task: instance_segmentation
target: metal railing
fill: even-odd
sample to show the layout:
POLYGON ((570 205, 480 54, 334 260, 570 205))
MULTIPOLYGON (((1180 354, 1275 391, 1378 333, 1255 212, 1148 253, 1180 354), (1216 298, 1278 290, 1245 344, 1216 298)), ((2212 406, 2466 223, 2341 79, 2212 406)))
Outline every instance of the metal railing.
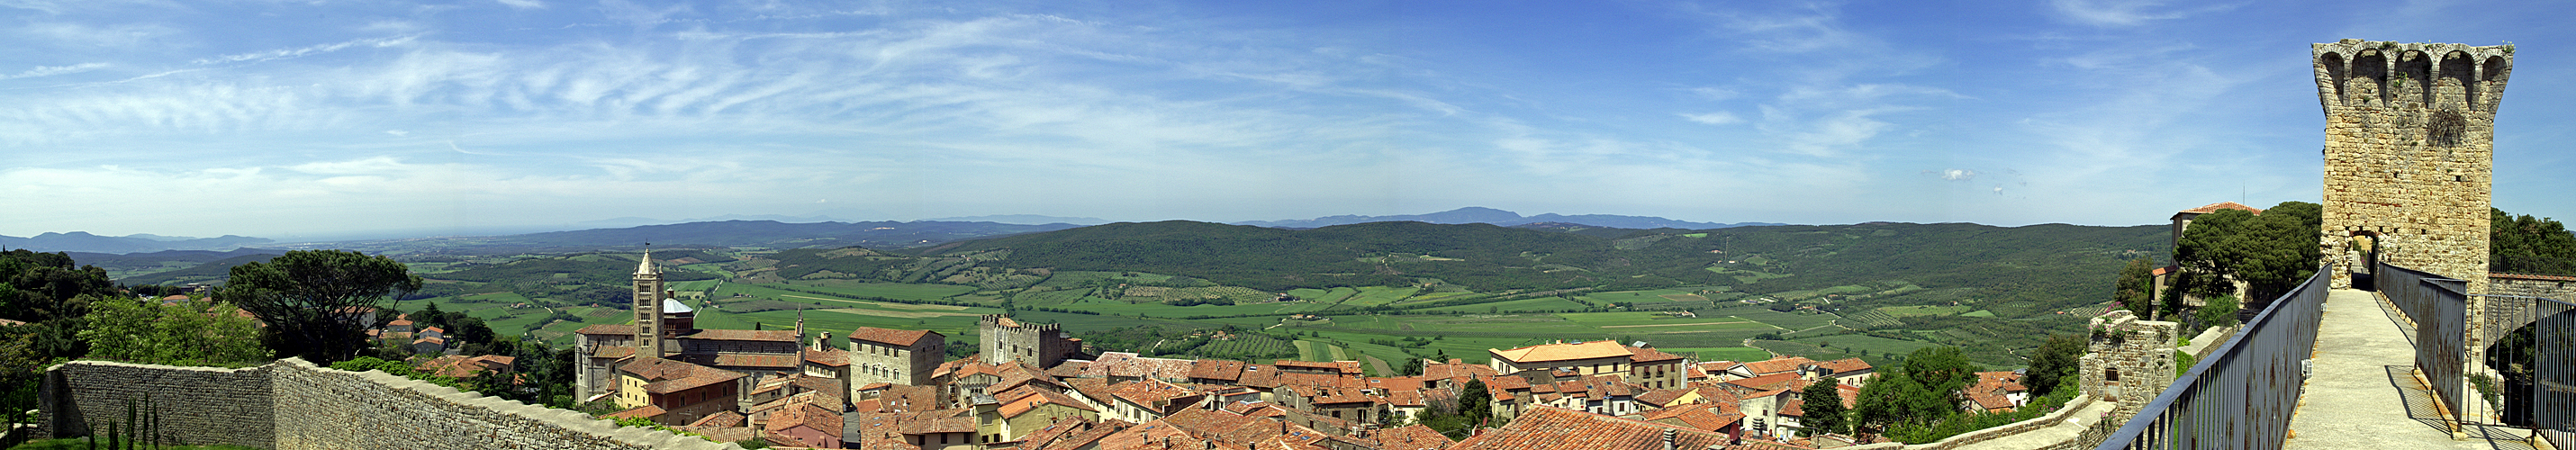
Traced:
POLYGON ((2576 304, 2548 298, 2498 295, 2476 296, 2488 303, 2484 329, 2494 342, 2487 350, 2483 367, 2494 372, 2497 377, 2481 379, 2480 391, 2496 410, 2477 419, 2491 419, 2505 426, 2531 429, 2536 437, 2549 440, 2559 449, 2576 447, 2576 304))
POLYGON ((2305 364, 2314 347, 2333 268, 2329 263, 2303 284, 2276 299, 2152 401, 2142 406, 2139 413, 2098 445, 2097 450, 2132 449, 2216 448, 2255 449, 2281 448, 2306 377, 2305 364))
POLYGON ((2475 416, 2468 413, 2470 407, 2465 355, 2468 300, 2466 281, 2455 279, 2381 262, 2376 269, 2377 288, 2414 324, 2415 364, 2451 419, 2457 420, 2475 416))

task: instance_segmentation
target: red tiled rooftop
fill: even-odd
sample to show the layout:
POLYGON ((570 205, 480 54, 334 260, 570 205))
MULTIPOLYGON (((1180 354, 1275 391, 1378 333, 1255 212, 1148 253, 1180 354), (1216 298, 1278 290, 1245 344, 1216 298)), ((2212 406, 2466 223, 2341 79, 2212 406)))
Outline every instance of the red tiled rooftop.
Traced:
POLYGON ((919 343, 925 338, 939 333, 927 330, 905 330, 871 327, 860 327, 851 333, 848 338, 853 341, 860 341, 884 344, 901 347, 908 347, 919 343))
POLYGON ((1662 433, 1666 430, 1675 430, 1673 448, 1700 449, 1727 445, 1730 439, 1725 435, 1673 426, 1574 411, 1545 406, 1533 406, 1503 427, 1475 435, 1447 448, 1447 450, 1551 450, 1600 449, 1605 450, 1648 449, 1659 450, 1665 448, 1662 433))

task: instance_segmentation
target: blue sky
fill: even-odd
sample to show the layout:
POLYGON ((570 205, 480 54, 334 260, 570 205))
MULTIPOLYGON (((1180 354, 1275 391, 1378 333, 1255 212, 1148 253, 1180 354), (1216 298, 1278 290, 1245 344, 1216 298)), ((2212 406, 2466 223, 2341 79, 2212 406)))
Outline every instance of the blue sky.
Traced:
POLYGON ((293 237, 554 227, 616 217, 681 218, 769 214, 877 220, 1008 214, 1229 221, 1420 213, 1477 205, 1533 213, 1653 215, 1694 221, 2150 224, 2202 203, 2318 201, 2322 118, 2310 73, 2308 44, 2346 38, 2518 45, 2516 75, 2499 117, 2495 204, 2514 212, 2576 220, 2569 132, 2576 43, 2567 2, 2176 2, 2091 0, 1883 2, 893 2, 468 0, 453 2, 221 2, 0 0, 0 112, 0 234, 26 236, 51 231, 293 237))

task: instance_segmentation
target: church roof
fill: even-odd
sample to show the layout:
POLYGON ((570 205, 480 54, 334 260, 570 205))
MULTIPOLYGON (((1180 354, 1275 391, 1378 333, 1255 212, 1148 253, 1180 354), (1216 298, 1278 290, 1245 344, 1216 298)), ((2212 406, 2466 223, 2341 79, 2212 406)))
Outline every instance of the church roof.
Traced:
POLYGON ((653 262, 648 249, 640 260, 639 267, 635 275, 657 275, 661 273, 657 266, 653 262))
POLYGON ((695 310, 674 299, 663 299, 662 304, 663 314, 670 314, 693 313, 695 310))

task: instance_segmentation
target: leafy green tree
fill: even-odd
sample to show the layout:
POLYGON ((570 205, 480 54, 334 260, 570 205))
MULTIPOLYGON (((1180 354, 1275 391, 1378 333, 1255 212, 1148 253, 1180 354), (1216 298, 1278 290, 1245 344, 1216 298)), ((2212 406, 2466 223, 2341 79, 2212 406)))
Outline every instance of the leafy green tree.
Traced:
MULTIPOLYGON (((1974 382, 1979 367, 1971 362, 1960 348, 1948 346, 1922 348, 1910 353, 1901 364, 1905 373, 1924 388, 1948 399, 1958 390, 1974 382)), ((1943 402, 1955 404, 1955 400, 1943 402)))
POLYGON ((1846 433, 1848 420, 1836 383, 1831 379, 1824 379, 1810 384, 1801 393, 1801 398, 1804 402, 1803 410, 1805 415, 1800 422, 1812 433, 1846 433))
POLYGON ((2175 251, 2175 261, 2185 272, 2195 275, 2188 284, 2192 295, 2206 298, 2235 293, 2232 286, 2219 279, 2246 283, 2245 298, 2270 299, 2287 292, 2314 272, 2320 258, 2320 248, 2316 242, 2321 221, 2321 206, 2311 203, 2290 201, 2281 203, 2259 215, 2239 210, 2223 210, 2199 216, 2187 228, 2175 251))
POLYGON ((361 315, 384 308, 388 297, 420 289, 424 282, 400 263, 386 257, 339 250, 299 251, 285 253, 266 263, 248 263, 230 268, 230 280, 218 297, 256 315, 269 325, 268 344, 281 355, 299 356, 319 365, 350 359, 365 345, 361 315))
POLYGON ((259 344, 259 332, 251 320, 234 314, 236 308, 218 303, 190 301, 168 304, 153 300, 117 298, 92 300, 86 328, 78 333, 81 338, 91 343, 89 357, 139 363, 189 366, 212 365, 245 365, 267 361, 273 353, 259 344))
POLYGON ((2236 324, 2241 302, 2235 296, 2220 296, 2207 300, 2204 306, 2200 307, 2195 316, 2198 328, 2228 326, 2236 324))
POLYGON ((2136 312, 2147 312, 2151 314, 2154 304, 2152 296, 2153 290, 2153 268, 2152 258, 2133 258, 2128 261, 2121 270, 2114 287, 2113 300, 2119 303, 2120 307, 2136 312))
POLYGON ((1491 396, 1487 385, 1479 379, 1473 379, 1462 387, 1458 400, 1459 415, 1467 419, 1467 423, 1471 425, 1482 424, 1492 417, 1491 408, 1491 396))
POLYGON ((2518 273, 2564 275, 2576 275, 2576 234, 2571 234, 2562 223, 2552 219, 2510 214, 2498 209, 2491 208, 2490 254, 2491 262, 2497 270, 2518 273))
POLYGON ((2058 389, 2067 387, 2058 384, 2063 377, 2074 374, 2080 369, 2080 359, 2086 350, 2087 342, 2084 336, 2051 334, 2047 341, 2032 354, 2029 373, 2023 378, 2033 397, 2049 395, 2058 389))
POLYGON ((1920 405, 1933 397, 1937 403, 1937 395, 1926 389, 1911 376, 1905 373, 1901 366, 1890 368, 1861 389, 1852 415, 1854 428, 1864 427, 1884 430, 1892 426, 1925 420, 1915 415, 1920 405))

